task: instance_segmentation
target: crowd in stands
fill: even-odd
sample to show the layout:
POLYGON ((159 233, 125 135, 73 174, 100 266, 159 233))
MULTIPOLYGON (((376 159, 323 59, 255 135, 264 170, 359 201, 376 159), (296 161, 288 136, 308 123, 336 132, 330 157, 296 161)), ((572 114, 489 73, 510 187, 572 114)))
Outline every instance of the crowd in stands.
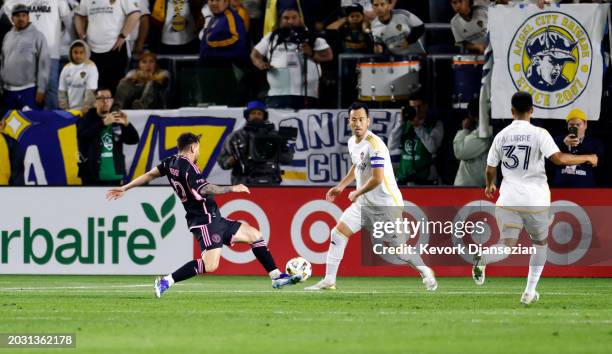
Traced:
MULTIPOLYGON (((252 100, 264 100, 268 108, 304 109, 336 106, 338 77, 348 80, 350 101, 357 99, 355 68, 337 69, 338 56, 344 54, 424 57, 428 51, 423 42, 427 23, 433 22, 428 10, 433 2, 446 7, 450 15, 446 20, 454 39, 455 52, 483 54, 487 47, 487 10, 494 4, 535 3, 540 8, 555 3, 592 2, 573 0, 437 0, 425 1, 403 0, 44 0, 5 0, 1 6, 0 33, 2 48, 0 55, 0 85, 2 89, 2 114, 9 110, 63 109, 81 111, 83 115, 78 127, 79 147, 83 180, 89 184, 118 183, 126 172, 120 160, 122 145, 138 143, 138 136, 122 109, 154 109, 171 108, 173 75, 179 74, 162 65, 164 58, 197 55, 196 79, 210 80, 217 89, 200 98, 198 103, 243 105, 252 100), (336 101, 330 101, 326 93, 330 88, 336 101)), ((459 186, 484 186, 483 172, 490 139, 478 138, 478 105, 472 101, 467 110, 453 111, 453 122, 441 118, 438 107, 432 107, 430 89, 425 85, 412 98, 389 106, 402 107, 403 122, 399 147, 402 156, 397 168, 397 178, 401 185, 453 184, 459 186), (453 159, 454 164, 439 163, 453 159)), ((587 118, 578 107, 568 116, 567 125, 577 129, 577 134, 562 134, 556 140, 562 151, 585 153, 596 152, 602 162, 605 148, 599 140, 586 134, 587 118)), ((591 186, 602 185, 588 166, 572 166, 550 172, 552 184, 560 186, 591 186)), ((0 153, 9 152, 8 160, 13 161, 14 142, 0 138, 0 153)), ((0 171, 0 184, 8 184, 10 174, 5 169, 0 171)))

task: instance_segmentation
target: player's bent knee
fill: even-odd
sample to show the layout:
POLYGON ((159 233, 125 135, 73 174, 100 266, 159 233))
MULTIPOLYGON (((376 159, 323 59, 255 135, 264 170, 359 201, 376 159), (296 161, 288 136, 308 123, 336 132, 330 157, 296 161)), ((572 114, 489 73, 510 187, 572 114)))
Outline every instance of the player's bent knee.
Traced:
POLYGON ((207 273, 211 273, 217 270, 219 263, 218 261, 212 261, 206 262, 206 260, 204 265, 205 269, 206 274, 207 273))

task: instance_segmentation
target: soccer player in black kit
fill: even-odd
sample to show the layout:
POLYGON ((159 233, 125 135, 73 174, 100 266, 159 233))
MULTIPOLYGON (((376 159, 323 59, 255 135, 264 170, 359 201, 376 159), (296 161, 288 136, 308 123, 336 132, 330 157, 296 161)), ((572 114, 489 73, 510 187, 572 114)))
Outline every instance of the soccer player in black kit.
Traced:
POLYGON ((120 199, 127 190, 147 183, 159 177, 166 176, 185 209, 188 226, 202 249, 201 259, 192 260, 174 272, 155 281, 155 293, 158 298, 175 283, 185 280, 200 274, 215 272, 218 267, 223 245, 231 246, 236 243, 246 243, 251 245, 252 251, 272 279, 272 287, 277 288, 294 284, 301 280, 301 275, 290 276, 278 270, 273 259, 259 230, 241 222, 225 219, 220 214, 212 195, 232 192, 241 193, 251 193, 245 185, 219 186, 208 183, 202 175, 195 163, 199 156, 199 144, 200 136, 189 133, 184 133, 177 138, 178 154, 165 159, 156 167, 124 186, 108 190, 106 196, 108 200, 120 199))

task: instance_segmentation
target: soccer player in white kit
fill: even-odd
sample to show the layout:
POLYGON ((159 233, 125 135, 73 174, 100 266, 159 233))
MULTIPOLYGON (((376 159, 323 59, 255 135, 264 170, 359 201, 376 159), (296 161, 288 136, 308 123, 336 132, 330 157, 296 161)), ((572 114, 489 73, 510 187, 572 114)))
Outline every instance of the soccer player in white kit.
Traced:
MULTIPOLYGON (((497 166, 501 163, 501 167, 503 178, 496 206, 495 216, 500 230, 500 241, 491 248, 515 247, 520 231, 524 226, 531 238, 536 252, 530 255, 529 270, 526 287, 520 301, 527 306, 538 300, 539 296, 536 287, 546 262, 547 252, 547 238, 551 217, 549 210, 551 199, 545 171, 545 157, 557 165, 575 165, 586 163, 596 166, 598 162, 597 155, 573 155, 560 152, 551 135, 546 130, 531 124, 530 119, 533 112, 532 96, 526 92, 516 92, 512 98, 512 106, 513 122, 496 135, 488 154, 486 172, 486 196, 492 199, 496 191, 495 181, 497 166)), ((486 254, 475 257, 472 275, 477 285, 483 285, 485 278, 485 265, 508 258, 508 252, 499 254, 486 254)))
MULTIPOLYGON (((397 186, 391 164, 389 152, 383 141, 368 129, 370 122, 367 105, 355 102, 349 109, 349 125, 353 134, 348 143, 348 147, 352 163, 351 169, 338 185, 330 189, 325 196, 328 201, 332 201, 356 179, 356 190, 349 193, 348 198, 352 202, 351 206, 344 211, 338 223, 331 231, 330 247, 327 256, 325 278, 316 284, 304 289, 309 290, 334 290, 336 286, 336 275, 350 236, 362 229, 362 211, 375 213, 375 210, 385 210, 380 214, 363 215, 370 220, 377 221, 392 221, 396 217, 401 217, 403 206, 403 198, 397 186)), ((433 291, 438 287, 433 271, 423 264, 419 256, 406 254, 396 256, 419 272, 427 290, 433 291)), ((396 235, 391 235, 390 246, 398 246, 407 240, 396 235)))

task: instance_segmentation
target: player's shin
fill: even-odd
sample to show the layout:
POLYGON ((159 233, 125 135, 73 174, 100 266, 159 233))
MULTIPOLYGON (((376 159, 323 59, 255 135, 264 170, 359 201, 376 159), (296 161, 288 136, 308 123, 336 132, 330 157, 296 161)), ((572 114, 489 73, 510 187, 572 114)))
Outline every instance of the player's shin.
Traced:
POLYGON ((266 244, 265 240, 261 239, 254 242, 251 245, 252 252, 260 263, 268 273, 271 279, 275 279, 279 277, 282 273, 278 269, 272 256, 266 244))
POLYGON ((330 245, 327 256, 326 267, 326 271, 325 280, 331 284, 336 284, 336 277, 340 262, 342 260, 345 248, 348 242, 348 238, 341 233, 335 228, 331 232, 331 238, 330 245))
POLYGON ((430 268, 425 265, 422 259, 419 254, 408 254, 402 253, 397 255, 398 258, 420 273, 421 277, 425 278, 430 275, 430 268))
POLYGON ((525 289, 525 293, 532 294, 535 290, 547 259, 547 245, 542 245, 534 244, 535 252, 530 256, 529 271, 527 281, 527 285, 525 289))
POLYGON ((180 268, 171 274, 163 278, 169 281, 169 285, 172 286, 175 282, 179 282, 193 277, 199 274, 204 274, 205 270, 204 263, 202 259, 193 260, 188 262, 180 268))

